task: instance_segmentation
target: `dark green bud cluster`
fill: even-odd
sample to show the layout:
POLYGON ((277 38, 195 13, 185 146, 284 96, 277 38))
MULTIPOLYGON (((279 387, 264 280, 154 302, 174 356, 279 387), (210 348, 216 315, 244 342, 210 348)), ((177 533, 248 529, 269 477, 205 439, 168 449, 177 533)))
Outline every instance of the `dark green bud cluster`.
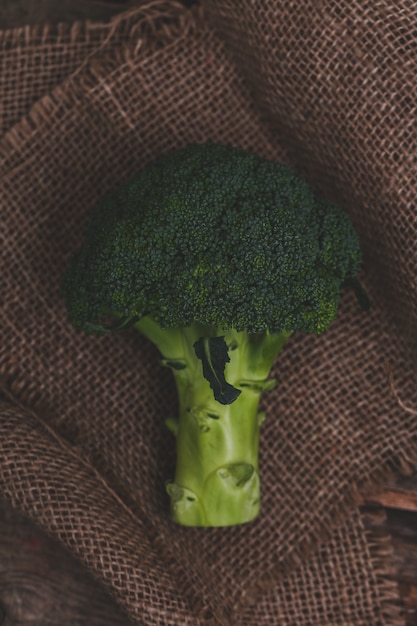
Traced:
POLYGON ((359 241, 347 215, 334 205, 316 198, 306 183, 286 165, 266 160, 243 150, 216 144, 195 145, 161 158, 148 166, 126 185, 106 196, 96 207, 82 249, 72 258, 64 278, 64 288, 70 321, 77 328, 93 332, 105 330, 110 318, 135 321, 149 315, 164 328, 186 327, 195 322, 220 328, 254 333, 268 330, 273 333, 299 331, 319 333, 325 330, 336 315, 341 285, 358 272, 360 264, 359 241))

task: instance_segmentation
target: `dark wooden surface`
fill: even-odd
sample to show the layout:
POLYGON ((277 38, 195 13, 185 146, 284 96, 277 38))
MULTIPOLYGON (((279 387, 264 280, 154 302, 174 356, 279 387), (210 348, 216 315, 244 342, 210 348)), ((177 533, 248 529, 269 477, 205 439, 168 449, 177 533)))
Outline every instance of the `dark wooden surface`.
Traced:
POLYGON ((0 500, 0 626, 127 626, 130 622, 105 590, 74 557, 65 550, 62 545, 52 539, 0 500))
POLYGON ((393 563, 394 567, 393 578, 397 583, 404 607, 404 613, 407 626, 417 626, 417 471, 407 477, 399 477, 388 483, 382 492, 367 499, 363 507, 365 513, 370 513, 373 520, 371 524, 372 530, 390 535, 393 552, 393 563))
POLYGON ((109 19, 114 15, 139 4, 136 0, 0 0, 0 29, 7 29, 21 26, 25 24, 35 24, 47 22, 54 23, 61 22, 71 22, 86 19, 103 21, 109 19))

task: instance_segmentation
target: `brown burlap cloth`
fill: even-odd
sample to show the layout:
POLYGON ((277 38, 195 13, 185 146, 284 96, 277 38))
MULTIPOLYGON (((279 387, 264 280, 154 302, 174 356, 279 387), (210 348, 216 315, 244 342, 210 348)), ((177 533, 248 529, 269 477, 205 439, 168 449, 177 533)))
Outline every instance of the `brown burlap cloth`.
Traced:
POLYGON ((313 0, 206 0, 202 8, 189 10, 173 2, 144 2, 142 9, 103 25, 25 29, 1 34, 0 161, 2 287, 0 366, 5 390, 0 425, 0 490, 6 500, 64 543, 101 580, 129 615, 132 625, 296 625, 380 626, 402 624, 394 587, 389 581, 387 546, 366 533, 357 507, 361 494, 377 487, 390 470, 405 470, 417 461, 416 319, 417 315, 416 173, 417 7, 413 1, 313 0), (190 143, 209 140, 231 143, 289 163, 305 175, 316 190, 337 201, 351 214, 364 248, 363 282, 373 303, 370 313, 361 312, 352 294, 344 293, 338 318, 321 338, 299 335, 291 339, 274 368, 279 386, 264 399, 268 414, 261 440, 262 515, 253 525, 224 529, 179 528, 168 520, 164 481, 172 476, 175 460, 174 441, 162 422, 177 409, 171 373, 160 368, 156 351, 137 332, 93 338, 76 333, 68 324, 60 292, 60 276, 70 253, 77 247, 95 201, 155 157, 190 143))

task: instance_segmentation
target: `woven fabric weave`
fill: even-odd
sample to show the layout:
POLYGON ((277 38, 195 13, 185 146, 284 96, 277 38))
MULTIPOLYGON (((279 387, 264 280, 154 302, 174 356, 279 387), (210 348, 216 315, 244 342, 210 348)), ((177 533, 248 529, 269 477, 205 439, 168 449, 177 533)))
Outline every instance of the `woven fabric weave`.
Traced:
MULTIPOLYGON (((415 346, 416 239, 413 113, 416 62, 411 52, 417 11, 410 2, 367 4, 337 0, 329 4, 289 2, 242 2, 206 0, 202 9, 188 10, 174 2, 151 2, 113 22, 87 51, 83 29, 71 28, 72 45, 80 44, 73 65, 51 53, 48 71, 39 72, 35 106, 20 82, 3 74, 4 85, 10 85, 9 97, 3 96, 3 130, 22 117, 0 140, 0 199, 3 215, 2 273, 5 299, 1 313, 0 372, 6 391, 0 424, 0 489, 9 502, 59 538, 108 588, 136 624, 180 625, 331 624, 377 625, 402 623, 380 553, 366 535, 356 507, 362 494, 376 488, 392 469, 406 468, 417 460, 417 418, 401 406, 388 381, 387 365, 392 369, 396 393, 409 407, 417 407, 415 346), (353 295, 345 292, 337 319, 324 336, 294 336, 273 369, 280 384, 263 401, 268 414, 261 439, 262 515, 255 523, 239 528, 202 530, 176 527, 169 521, 163 483, 172 476, 175 460, 174 441, 162 422, 176 411, 175 389, 169 373, 160 367, 155 349, 134 331, 111 337, 85 337, 69 327, 60 291, 60 277, 70 254, 79 244, 94 202, 156 157, 197 141, 230 143, 291 164, 321 193, 339 202, 352 217, 364 249, 363 283, 373 304, 370 313, 361 312, 353 295)), ((43 47, 42 30, 27 30, 27 45, 14 47, 22 68, 43 47)), ((47 29, 50 49, 68 45, 47 29)), ((3 35, 1 57, 7 58, 13 34, 3 35)))

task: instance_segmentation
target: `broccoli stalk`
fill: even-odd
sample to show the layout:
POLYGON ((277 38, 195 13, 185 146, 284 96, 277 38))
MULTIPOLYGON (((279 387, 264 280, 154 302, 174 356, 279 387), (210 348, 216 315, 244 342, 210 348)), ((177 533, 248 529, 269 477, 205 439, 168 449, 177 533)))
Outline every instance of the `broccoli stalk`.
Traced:
POLYGON ((168 486, 172 518, 182 525, 219 526, 245 523, 257 517, 260 502, 258 456, 259 431, 263 416, 259 411, 260 395, 274 384, 267 378, 275 359, 292 332, 323 333, 336 316, 342 286, 357 285, 356 275, 360 266, 359 241, 347 215, 336 206, 316 197, 306 183, 286 165, 266 160, 243 150, 216 144, 192 145, 149 165, 129 183, 104 197, 95 209, 83 244, 70 261, 63 281, 68 317, 75 328, 92 334, 136 328, 159 348, 164 364, 172 369, 178 390, 179 418, 166 421, 176 436, 177 463, 175 478, 168 486))
POLYGON ((260 485, 258 464, 259 429, 266 415, 258 410, 261 394, 275 386, 275 380, 268 377, 272 365, 288 338, 288 333, 272 334, 266 332, 254 334, 232 330, 224 331, 196 323, 184 329, 163 329, 148 316, 135 323, 136 328, 156 345, 163 357, 163 364, 171 368, 175 379, 179 403, 179 418, 167 420, 167 425, 176 437, 177 460, 175 480, 166 486, 171 502, 171 516, 177 522, 186 526, 225 526, 245 523, 258 516, 260 505, 260 485), (212 386, 203 373, 203 359, 197 356, 196 344, 209 347, 215 337, 227 349, 228 358, 225 367, 225 380, 220 384, 212 383, 221 401, 215 399, 212 386), (233 400, 226 403, 228 393, 233 400))

